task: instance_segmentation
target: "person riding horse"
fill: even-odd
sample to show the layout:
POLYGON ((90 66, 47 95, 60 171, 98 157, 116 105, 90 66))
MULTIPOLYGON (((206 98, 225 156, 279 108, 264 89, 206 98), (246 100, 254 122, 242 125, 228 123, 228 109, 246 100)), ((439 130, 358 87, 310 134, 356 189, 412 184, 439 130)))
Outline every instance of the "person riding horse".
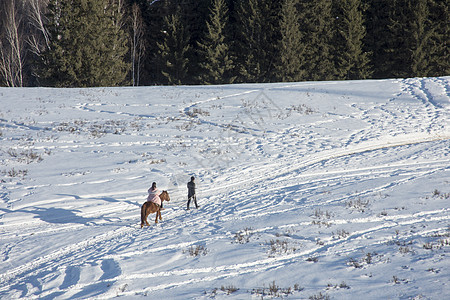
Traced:
POLYGON ((159 206, 162 211, 163 209, 163 204, 159 196, 159 191, 156 186, 156 182, 153 182, 151 188, 149 188, 148 193, 147 201, 150 202, 152 202, 159 206))
POLYGON ((158 219, 162 220, 161 212, 162 206, 163 201, 170 201, 170 197, 168 191, 163 191, 160 195, 156 187, 156 183, 153 183, 151 188, 148 190, 149 194, 145 203, 141 207, 141 229, 144 225, 149 226, 147 219, 149 214, 156 213, 155 223, 158 223, 158 219))

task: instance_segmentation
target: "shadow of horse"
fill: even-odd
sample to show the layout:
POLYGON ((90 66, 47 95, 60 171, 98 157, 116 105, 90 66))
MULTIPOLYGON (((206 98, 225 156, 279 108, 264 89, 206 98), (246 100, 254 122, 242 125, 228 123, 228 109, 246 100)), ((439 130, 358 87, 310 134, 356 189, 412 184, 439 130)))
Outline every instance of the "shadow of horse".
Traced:
POLYGON ((81 224, 86 225, 90 222, 96 220, 92 218, 86 218, 82 216, 75 214, 80 210, 70 210, 59 208, 36 208, 32 209, 20 209, 14 210, 4 209, 0 209, 0 212, 9 213, 23 213, 36 215, 33 217, 39 219, 42 221, 47 223, 58 224, 70 224, 68 223, 77 224, 81 224))

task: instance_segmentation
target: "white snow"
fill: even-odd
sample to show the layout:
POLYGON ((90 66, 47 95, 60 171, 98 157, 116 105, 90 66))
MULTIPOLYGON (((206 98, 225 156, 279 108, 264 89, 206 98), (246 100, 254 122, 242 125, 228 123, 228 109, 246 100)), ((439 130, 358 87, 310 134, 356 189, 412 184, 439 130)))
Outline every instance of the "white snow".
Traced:
POLYGON ((0 299, 110 299, 258 299, 277 298, 300 299, 441 299, 450 292, 450 77, 384 80, 168 87, 65 89, 31 88, 0 88, 0 299), (146 200, 147 190, 155 180, 160 190, 169 190, 171 201, 164 206, 161 223, 154 224, 155 214, 149 216, 150 227, 140 228, 140 205, 146 200), (186 211, 187 183, 192 175, 196 177, 199 208, 186 211))

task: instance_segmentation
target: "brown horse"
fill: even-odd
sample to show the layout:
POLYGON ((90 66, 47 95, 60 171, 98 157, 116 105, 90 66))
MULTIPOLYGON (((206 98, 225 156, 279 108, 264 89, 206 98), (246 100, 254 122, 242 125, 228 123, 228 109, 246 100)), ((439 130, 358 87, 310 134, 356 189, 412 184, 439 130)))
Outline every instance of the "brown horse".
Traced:
MULTIPOLYGON (((141 210, 141 228, 145 225, 149 226, 149 223, 147 222, 147 218, 149 214, 154 213, 156 212, 156 216, 155 223, 158 223, 158 215, 160 220, 162 220, 160 207, 156 204, 152 202, 147 201, 142 205, 141 210)), ((161 200, 161 202, 166 201, 170 201, 170 197, 167 191, 163 191, 159 196, 161 200)))

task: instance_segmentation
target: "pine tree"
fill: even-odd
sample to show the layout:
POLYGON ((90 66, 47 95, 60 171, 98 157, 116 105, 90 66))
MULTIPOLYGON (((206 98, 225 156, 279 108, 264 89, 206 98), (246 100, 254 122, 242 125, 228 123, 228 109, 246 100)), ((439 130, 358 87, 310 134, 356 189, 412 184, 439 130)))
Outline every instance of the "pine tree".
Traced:
POLYGON ((306 55, 308 59, 305 69, 307 73, 307 79, 315 81, 320 80, 331 80, 336 78, 336 69, 334 64, 333 45, 332 45, 334 33, 333 27, 334 21, 332 14, 332 1, 326 0, 301 0, 300 14, 301 26, 303 33, 306 55))
POLYGON ((37 72, 40 83, 46 85, 60 87, 72 86, 72 79, 75 75, 71 66, 70 56, 74 54, 73 47, 71 43, 74 33, 70 31, 76 26, 76 16, 80 14, 80 10, 79 6, 73 5, 72 9, 69 9, 71 5, 69 1, 61 2, 57 0, 50 0, 48 6, 48 12, 47 17, 49 21, 47 28, 49 35, 49 47, 41 55, 42 60, 37 67, 37 72))
POLYGON ((237 26, 239 30, 237 38, 235 54, 238 61, 238 80, 241 82, 262 82, 265 75, 265 59, 266 55, 264 47, 266 46, 263 28, 263 16, 258 4, 259 0, 244 0, 239 2, 237 17, 237 26))
POLYGON ((371 66, 373 71, 372 78, 388 78, 390 73, 388 65, 386 64, 387 56, 386 50, 389 43, 389 13, 391 0, 380 0, 376 1, 370 0, 363 0, 363 4, 368 8, 364 12, 365 17, 366 31, 367 33, 363 41, 364 45, 364 50, 371 53, 371 66))
POLYGON ((430 72, 427 76, 443 76, 450 75, 450 33, 450 28, 449 24, 450 16, 450 8, 448 0, 435 0, 430 2, 430 16, 429 21, 434 33, 430 38, 430 44, 433 49, 432 51, 433 55, 429 59, 430 72))
POLYGON ((145 35, 146 45, 146 50, 144 70, 146 77, 142 81, 146 84, 160 84, 167 83, 166 78, 162 75, 161 68, 162 64, 160 62, 158 42, 161 43, 166 37, 165 22, 164 24, 165 18, 175 11, 172 6, 170 0, 160 0, 155 2, 141 1, 141 10, 146 29, 145 35))
POLYGON ((100 60, 98 76, 96 82, 103 86, 116 86, 122 84, 130 84, 126 81, 126 77, 130 70, 131 65, 127 61, 126 56, 129 50, 127 44, 129 41, 129 34, 123 29, 124 25, 123 0, 98 0, 96 7, 98 9, 96 15, 102 17, 97 19, 93 26, 98 38, 93 40, 96 40, 97 49, 100 49, 101 54, 96 53, 95 57, 100 60))
POLYGON ((337 16, 336 21, 336 37, 334 49, 336 62, 337 78, 346 80, 365 79, 371 76, 369 54, 364 51, 363 42, 366 32, 364 25, 363 13, 360 0, 340 0, 335 3, 337 16))
POLYGON ((386 49, 386 64, 389 68, 388 77, 401 77, 430 76, 434 74, 433 70, 436 66, 436 62, 443 58, 442 46, 435 42, 448 42, 448 36, 442 40, 439 33, 437 31, 440 26, 432 23, 430 13, 431 1, 427 0, 392 0, 390 7, 389 20, 390 20, 388 36, 387 39, 389 43, 386 49))
POLYGON ((186 83, 191 84, 199 84, 199 75, 203 72, 201 64, 203 63, 204 55, 199 46, 199 42, 201 42, 205 36, 205 32, 207 32, 207 21, 209 18, 211 3, 215 0, 176 0, 177 5, 180 7, 181 11, 180 19, 189 36, 189 42, 190 50, 187 54, 188 61, 188 71, 186 83))
POLYGON ((200 83, 207 84, 234 83, 235 78, 231 73, 234 68, 233 60, 230 56, 229 46, 228 41, 225 35, 227 26, 228 10, 225 3, 225 0, 213 0, 212 7, 210 13, 210 18, 207 24, 207 32, 202 42, 198 43, 200 52, 204 58, 202 65, 201 63, 202 71, 200 78, 200 83))
POLYGON ((448 0, 382 0, 376 1, 364 0, 369 7, 366 13, 367 29, 367 35, 364 41, 367 48, 372 52, 373 78, 427 76, 436 76, 450 74, 450 54, 448 50, 450 46, 448 21, 450 17, 449 12, 448 0))
POLYGON ((450 74, 450 54, 448 50, 450 48, 449 29, 448 21, 450 17, 449 14, 449 7, 441 1, 416 0, 409 3, 412 14, 410 32, 411 41, 410 58, 411 62, 410 71, 410 77, 425 77, 446 75, 450 74))
POLYGON ((48 27, 50 38, 50 45, 48 50, 43 53, 40 71, 40 80, 46 85, 64 87, 115 86, 123 83, 127 74, 129 65, 125 62, 127 36, 121 28, 121 12, 115 1, 101 0, 79 0, 65 1, 51 0, 48 7, 49 11, 48 17, 50 21, 48 27))
POLYGON ((236 32, 234 47, 234 51, 236 59, 238 80, 240 82, 271 82, 275 80, 276 71, 275 68, 278 54, 277 49, 279 41, 279 24, 280 2, 275 2, 267 0, 245 0, 235 2, 237 6, 235 18, 236 20, 236 32))
POLYGON ((279 45, 280 57, 277 67, 278 79, 284 82, 295 81, 300 81, 305 79, 306 73, 304 69, 306 57, 305 56, 305 47, 302 41, 303 32, 301 32, 299 22, 297 5, 298 7, 299 0, 284 0, 281 12, 280 30, 281 38, 279 45))
POLYGON ((410 0, 394 0, 390 3, 389 18, 390 23, 388 24, 389 32, 387 38, 389 43, 386 49, 386 59, 385 63, 389 68, 388 77, 400 77, 405 78, 410 76, 411 70, 410 49, 411 51, 411 39, 410 35, 411 31, 411 21, 412 13, 408 4, 409 4, 410 0))
POLYGON ((281 12, 283 4, 283 1, 266 1, 262 9, 263 14, 265 20, 263 29, 265 33, 266 37, 267 45, 267 60, 268 62, 267 67, 266 82, 273 82, 277 81, 277 65, 279 65, 280 57, 279 48, 281 37, 280 28, 281 12))
POLYGON ((410 48, 411 56, 410 76, 419 76, 423 77, 431 74, 431 67, 429 63, 429 58, 434 55, 433 50, 430 46, 430 40, 434 33, 432 28, 429 23, 429 9, 427 4, 428 0, 418 0, 413 3, 409 3, 412 15, 410 32, 411 42, 411 50, 410 48))
POLYGON ((188 71, 188 65, 189 61, 188 56, 190 48, 189 41, 189 37, 188 33, 180 19, 180 9, 175 14, 165 17, 164 38, 161 43, 157 43, 159 50, 157 63, 159 64, 159 68, 167 83, 174 85, 178 85, 186 82, 188 71))

